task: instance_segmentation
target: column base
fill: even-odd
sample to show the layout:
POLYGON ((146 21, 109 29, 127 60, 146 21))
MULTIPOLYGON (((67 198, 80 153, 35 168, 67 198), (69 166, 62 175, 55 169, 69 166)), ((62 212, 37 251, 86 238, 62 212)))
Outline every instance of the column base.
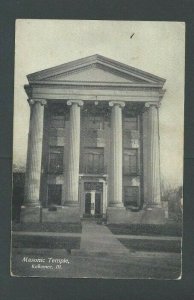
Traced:
POLYGON ((40 215, 40 206, 24 206, 22 207, 21 208, 20 219, 21 223, 39 223, 40 221, 41 216, 40 215))
POLYGON ((141 222, 141 223, 146 224, 164 224, 165 222, 165 209, 163 207, 159 206, 146 206, 142 215, 141 222))
POLYGON ((165 209, 161 207, 146 207, 139 211, 135 212, 132 211, 125 208, 108 207, 107 212, 107 223, 110 224, 151 224, 160 225, 165 224, 166 221, 165 216, 165 209))
POLYGON ((109 202, 108 206, 114 208, 114 207, 117 208, 124 208, 124 205, 122 201, 122 203, 120 202, 109 202))
POLYGON ((23 207, 21 208, 20 221, 22 223, 80 223, 80 211, 78 206, 76 207, 63 207, 65 206, 56 207, 53 211, 48 208, 44 208, 40 209, 40 207, 30 207, 26 206, 28 207, 23 207))
POLYGON ((67 207, 78 207, 79 205, 78 201, 65 201, 64 206, 67 207))
POLYGON ((126 221, 126 210, 123 205, 123 207, 108 207, 107 210, 107 223, 110 224, 118 224, 125 223, 126 221))
POLYGON ((78 206, 77 207, 59 206, 61 207, 56 207, 56 210, 52 210, 52 211, 47 208, 43 208, 42 211, 42 222, 45 223, 80 223, 80 210, 78 206))

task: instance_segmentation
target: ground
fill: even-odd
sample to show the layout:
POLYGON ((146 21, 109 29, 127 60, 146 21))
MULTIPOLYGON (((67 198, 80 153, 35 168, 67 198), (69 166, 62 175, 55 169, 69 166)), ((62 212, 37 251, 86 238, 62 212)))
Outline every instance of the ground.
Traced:
MULTIPOLYGON (((54 277, 73 278, 80 278, 84 277, 95 278, 135 278, 142 279, 140 278, 171 279, 177 279, 180 275, 180 254, 168 253, 152 253, 142 252, 132 253, 127 257, 115 256, 107 255, 109 256, 101 255, 88 256, 82 255, 68 255, 66 254, 62 255, 56 254, 54 250, 51 255, 46 254, 46 251, 42 250, 42 254, 35 255, 21 254, 16 255, 13 260, 12 273, 18 276, 54 277), (48 258, 52 257, 56 258, 58 257, 67 259, 69 263, 62 264, 62 268, 60 270, 56 268, 57 264, 50 264, 53 268, 50 270, 32 269, 32 263, 22 263, 24 256, 37 258, 44 257, 48 262, 48 258)), ((34 263, 34 265, 38 265, 38 263, 34 263)))
MULTIPOLYGON (((149 251, 136 251, 130 247, 130 237, 126 236, 128 248, 104 225, 99 225, 94 222, 83 222, 81 237, 80 249, 74 250, 70 253, 64 249, 52 249, 14 248, 12 254, 12 274, 18 276, 33 276, 75 278, 81 278, 85 277, 94 278, 144 278, 167 279, 176 279, 180 277, 181 269, 181 254, 170 251, 169 252, 149 251)), ((69 236, 65 233, 60 236, 65 239, 69 236)), ((169 237, 170 242, 173 238, 169 237)), ((49 233, 45 233, 48 237, 49 233)), ((140 239, 137 235, 136 239, 140 239)), ((29 232, 28 235, 33 234, 29 232)))

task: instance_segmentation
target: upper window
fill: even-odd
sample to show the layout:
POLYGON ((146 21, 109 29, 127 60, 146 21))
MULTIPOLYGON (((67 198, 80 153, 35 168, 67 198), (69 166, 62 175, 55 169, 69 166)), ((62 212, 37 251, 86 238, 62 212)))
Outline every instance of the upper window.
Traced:
POLYGON ((137 149, 124 149, 123 166, 124 175, 128 175, 137 174, 137 167, 138 169, 137 162, 137 149))
POLYGON ((51 128, 57 128, 55 129, 60 128, 64 128, 65 126, 65 119, 64 115, 52 115, 51 118, 51 128))
POLYGON ((96 174, 103 173, 104 171, 104 149, 102 148, 86 148, 84 152, 84 171, 85 173, 96 174))
POLYGON ((88 124, 87 124, 89 129, 102 130, 103 128, 103 117, 101 116, 89 116, 88 119, 88 124))
POLYGON ((138 125, 137 121, 137 117, 124 117, 124 129, 128 131, 129 130, 137 130, 138 125))
POLYGON ((63 173, 63 154, 64 148, 60 146, 51 146, 49 149, 49 173, 59 174, 63 173))

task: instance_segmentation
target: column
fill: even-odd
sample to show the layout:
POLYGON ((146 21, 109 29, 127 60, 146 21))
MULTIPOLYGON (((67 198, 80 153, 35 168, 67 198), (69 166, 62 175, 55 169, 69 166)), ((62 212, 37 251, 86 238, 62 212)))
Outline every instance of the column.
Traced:
POLYGON ((123 152, 122 137, 122 109, 125 105, 125 102, 113 101, 108 104, 112 107, 111 114, 111 147, 110 168, 109 181, 110 185, 109 192, 109 207, 123 207, 122 194, 122 178, 123 174, 122 169, 123 168, 122 163, 123 152))
POLYGON ((160 159, 159 138, 159 123, 158 104, 146 103, 146 105, 145 106, 149 108, 148 113, 148 206, 160 206, 161 204, 160 180, 160 159))
POLYGON ((44 112, 44 105, 46 104, 46 100, 40 99, 30 99, 29 102, 31 109, 30 120, 30 124, 28 138, 28 144, 27 161, 26 168, 25 189, 25 193, 24 206, 29 206, 33 207, 40 206, 39 198, 40 190, 41 171, 42 153, 43 134, 44 112))
POLYGON ((67 165, 67 170, 66 177, 67 181, 66 188, 66 190, 67 188, 65 205, 70 206, 78 206, 78 200, 79 178, 79 168, 80 146, 80 108, 83 104, 83 102, 79 100, 69 100, 66 105, 70 105, 70 111, 69 134, 69 145, 67 165))

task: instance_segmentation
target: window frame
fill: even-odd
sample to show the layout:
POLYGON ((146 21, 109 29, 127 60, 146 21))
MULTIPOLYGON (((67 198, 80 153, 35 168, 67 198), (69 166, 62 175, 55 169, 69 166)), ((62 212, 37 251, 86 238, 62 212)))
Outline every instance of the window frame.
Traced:
POLYGON ((87 123, 90 130, 104 130, 104 120, 103 116, 99 115, 94 115, 90 114, 92 115, 87 116, 87 123), (99 126, 100 124, 99 128, 97 128, 94 126, 91 125, 96 123, 95 119, 97 119, 97 118, 101 119, 99 121, 99 126), (92 121, 93 118, 93 123, 92 121))
POLYGON ((125 148, 123 151, 123 175, 130 176, 139 174, 139 159, 138 157, 139 153, 138 148, 125 148), (128 166, 128 171, 126 171, 126 166, 127 168, 125 161, 125 156, 131 157, 135 157, 136 159, 135 161, 136 165, 136 169, 137 170, 129 172, 131 171, 129 170, 132 169, 131 164, 130 166, 130 162, 128 166), (124 152, 127 151, 133 151, 137 154, 133 155, 130 155, 124 152))
POLYGON ((125 191, 123 191, 124 205, 127 206, 138 206, 140 194, 140 187, 138 186, 124 186, 123 190, 125 191), (130 195, 132 196, 127 195, 129 199, 131 196, 132 200, 131 201, 127 201, 126 198, 126 188, 129 192, 130 188, 132 192, 133 189, 133 191, 136 190, 136 195, 130 195), (133 200, 134 196, 137 199, 133 200))
POLYGON ((88 148, 84 148, 84 156, 83 163, 84 161, 83 167, 84 173, 89 174, 103 174, 104 172, 104 148, 102 147, 86 147, 88 148), (89 155, 93 158, 91 158, 92 163, 92 167, 88 164, 89 160, 88 154, 89 155), (97 152, 98 150, 102 150, 102 153, 95 153, 95 151, 97 152), (98 157, 98 164, 97 161, 96 159, 95 161, 95 157, 98 157), (96 168, 96 166, 99 166, 99 167, 96 168), (97 162, 97 165, 96 164, 97 162))
MULTIPOLYGON (((138 122, 139 124, 138 120, 138 116, 128 116, 126 114, 123 118, 123 127, 125 132, 128 132, 134 130, 136 130, 140 129, 137 127, 139 127, 138 122), (135 128, 128 128, 124 125, 126 124, 126 120, 133 119, 131 118, 136 119, 135 126, 135 128)), ((128 123, 130 123, 129 120, 128 123)))
POLYGON ((49 146, 48 161, 48 173, 50 174, 54 174, 58 175, 63 174, 64 170, 64 147, 62 146, 49 146), (53 154, 57 154, 61 155, 61 158, 59 160, 59 165, 58 163, 59 168, 58 168, 59 170, 58 171, 56 166, 54 169, 54 171, 52 166, 51 163, 51 155, 53 154), (58 153, 51 152, 52 149, 56 151, 60 149, 62 151, 58 153))
POLYGON ((64 115, 60 114, 51 114, 50 119, 50 128, 53 129, 64 129, 65 127, 65 115, 63 114, 64 115), (56 121, 59 116, 59 120, 57 121, 62 120, 63 120, 63 126, 53 126, 53 121, 56 121))

